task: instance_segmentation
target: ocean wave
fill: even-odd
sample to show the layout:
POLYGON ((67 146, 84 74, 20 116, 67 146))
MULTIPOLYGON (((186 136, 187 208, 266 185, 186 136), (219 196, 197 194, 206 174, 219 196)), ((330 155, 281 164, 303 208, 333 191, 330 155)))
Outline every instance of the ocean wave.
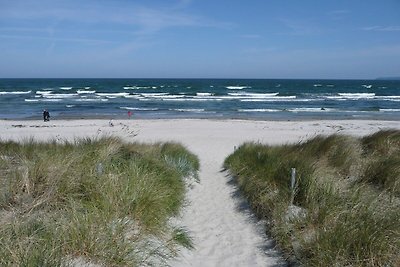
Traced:
POLYGON ((118 108, 128 110, 143 111, 156 111, 160 109, 156 108, 143 108, 127 107, 120 107, 118 108))
POLYGON ((77 90, 77 93, 80 94, 92 94, 96 92, 95 90, 77 90))
POLYGON ((228 93, 228 95, 232 96, 236 96, 249 98, 269 98, 277 96, 279 94, 278 92, 272 93, 255 93, 242 92, 238 93, 228 93))
POLYGON ((45 94, 50 94, 54 91, 36 91, 36 94, 42 95, 45 94))
POLYGON ((372 85, 363 85, 361 86, 368 89, 372 88, 372 85))
POLYGON ((158 97, 167 95, 170 93, 142 93, 139 95, 146 97, 158 97))
POLYGON ((122 96, 125 98, 139 99, 143 99, 144 97, 140 95, 136 94, 130 94, 122 96))
POLYGON ((184 95, 171 95, 167 94, 163 95, 159 94, 152 94, 151 96, 149 95, 144 96, 148 98, 159 99, 163 99, 161 100, 168 99, 176 99, 183 98, 186 96, 184 95))
POLYGON ((181 102, 186 102, 184 101, 190 102, 190 101, 194 102, 198 102, 215 101, 223 101, 223 99, 221 98, 165 98, 161 99, 157 98, 142 98, 144 99, 139 99, 139 101, 152 101, 156 100, 161 101, 167 101, 174 102, 172 101, 181 102))
POLYGON ((126 90, 133 90, 144 89, 148 89, 152 88, 153 89, 157 89, 157 87, 153 86, 124 86, 123 89, 126 90))
POLYGON ((278 112, 282 110, 274 109, 238 109, 239 112, 278 112))
POLYGON ((109 99, 99 98, 82 98, 78 99, 75 99, 75 101, 80 102, 105 102, 109 101, 109 99))
POLYGON ((322 84, 315 84, 312 86, 317 87, 322 87, 322 84))
POLYGON ((168 109, 171 111, 186 112, 198 112, 196 113, 200 112, 204 112, 206 110, 204 109, 168 109))
POLYGON ((200 92, 196 93, 196 96, 200 96, 204 97, 205 96, 211 96, 215 95, 212 93, 205 93, 200 92))
POLYGON ((0 91, 0 95, 14 95, 29 94, 33 91, 30 90, 28 91, 0 91))
POLYGON ((49 98, 51 99, 39 99, 39 102, 59 102, 63 101, 63 99, 55 98, 56 99, 49 98))
POLYGON ((336 96, 328 96, 325 98, 330 99, 341 99, 350 100, 367 99, 371 99, 375 98, 375 93, 338 93, 338 95, 336 96))
POLYGON ((287 109, 287 111, 294 112, 329 112, 336 111, 336 109, 326 108, 295 108, 291 109, 287 109))
POLYGON ((24 99, 25 102, 38 102, 41 100, 37 99, 24 99))
POLYGON ((66 105, 67 108, 71 108, 77 106, 75 105, 66 105))
POLYGON ((129 93, 125 93, 121 92, 122 93, 96 93, 96 95, 104 97, 124 97, 128 95, 129 95, 129 93))
POLYGON ((375 96, 375 93, 338 93, 338 95, 343 96, 375 96))
POLYGON ((400 109, 379 109, 379 111, 384 112, 400 112, 400 109))
POLYGON ((70 90, 74 87, 58 87, 62 90, 70 90))
POLYGON ((240 90, 248 88, 252 88, 249 86, 226 86, 227 89, 234 90, 240 90))
POLYGON ((266 102, 283 101, 293 101, 298 100, 306 102, 308 101, 303 101, 306 99, 296 99, 296 96, 274 96, 276 97, 262 98, 243 98, 239 100, 242 102, 266 102))
POLYGON ((395 99, 400 99, 400 96, 396 95, 397 96, 375 96, 376 99, 382 99, 386 100, 395 99))
POLYGON ((42 97, 47 98, 57 99, 58 98, 73 98, 78 96, 78 94, 74 93, 68 94, 64 94, 58 93, 60 94, 42 94, 42 97))

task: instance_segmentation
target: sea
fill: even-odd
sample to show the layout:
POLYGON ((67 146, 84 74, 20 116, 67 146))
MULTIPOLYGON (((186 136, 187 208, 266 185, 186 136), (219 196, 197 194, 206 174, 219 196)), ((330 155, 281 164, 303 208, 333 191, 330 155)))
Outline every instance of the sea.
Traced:
POLYGON ((355 119, 400 120, 400 80, 307 80, 285 79, 0 79, 0 119, 41 119, 44 108, 49 111, 52 120, 90 118, 125 119, 131 114, 131 119, 179 119, 183 118, 216 119, 292 120, 333 119, 355 119))

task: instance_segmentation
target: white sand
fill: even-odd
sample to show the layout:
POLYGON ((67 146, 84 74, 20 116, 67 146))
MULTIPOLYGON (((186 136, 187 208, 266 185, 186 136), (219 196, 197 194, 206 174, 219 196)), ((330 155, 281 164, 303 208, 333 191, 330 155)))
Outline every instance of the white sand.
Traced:
POLYGON ((308 121, 292 122, 217 120, 137 120, 114 121, 114 127, 110 127, 107 120, 76 120, 72 121, 51 121, 46 123, 37 121, 0 121, 0 138, 19 140, 30 137, 42 140, 47 140, 53 138, 68 139, 84 136, 95 136, 104 134, 121 136, 128 141, 154 142, 161 141, 174 141, 181 142, 193 152, 199 156, 201 164, 200 177, 200 183, 195 185, 188 193, 189 204, 184 209, 181 223, 189 230, 194 239, 195 249, 191 251, 183 250, 179 258, 169 264, 175 266, 285 266, 284 262, 273 247, 273 242, 265 236, 262 222, 257 221, 248 209, 245 203, 238 195, 237 189, 231 182, 226 173, 220 172, 223 161, 235 148, 246 141, 257 141, 269 144, 278 144, 296 142, 320 134, 340 133, 356 135, 365 135, 381 129, 390 128, 400 129, 400 121, 308 121))

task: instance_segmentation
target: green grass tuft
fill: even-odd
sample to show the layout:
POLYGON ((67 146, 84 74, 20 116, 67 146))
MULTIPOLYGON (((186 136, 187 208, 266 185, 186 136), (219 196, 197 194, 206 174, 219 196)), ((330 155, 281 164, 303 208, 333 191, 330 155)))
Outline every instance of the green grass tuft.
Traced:
POLYGON ((124 143, 118 138, 107 137, 98 139, 79 139, 72 141, 40 143, 32 139, 19 143, 9 141, 0 143, 0 255, 0 266, 63 266, 79 261, 102 264, 109 266, 133 266, 153 264, 165 264, 166 259, 174 256, 179 246, 191 247, 190 239, 186 234, 169 225, 170 218, 180 212, 185 196, 185 176, 195 176, 199 166, 198 159, 179 144, 172 143, 148 145, 135 143, 131 144, 124 143))
POLYGON ((245 143, 226 159, 224 165, 236 177, 236 181, 258 215, 268 220, 270 232, 287 257, 305 266, 397 266, 400 262, 400 223, 399 219, 400 209, 399 189, 400 179, 400 147, 399 143, 400 130, 387 130, 362 138, 338 135, 319 136, 298 144, 278 146, 270 146, 253 143, 245 143), (297 180, 294 192, 290 190, 290 168, 296 168, 297 180))

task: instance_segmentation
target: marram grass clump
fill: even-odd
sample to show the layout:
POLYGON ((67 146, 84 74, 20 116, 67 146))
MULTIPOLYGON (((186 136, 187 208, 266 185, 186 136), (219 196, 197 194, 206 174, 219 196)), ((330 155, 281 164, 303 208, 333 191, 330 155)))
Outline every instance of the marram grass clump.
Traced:
POLYGON ((89 263, 107 266, 129 266, 164 265, 167 259, 175 255, 180 246, 191 247, 192 243, 184 228, 170 224, 170 218, 179 213, 184 200, 185 190, 185 179, 195 178, 199 165, 198 159, 179 144, 169 143, 149 145, 133 143, 127 144, 116 138, 107 138, 93 139, 87 138, 74 141, 39 143, 31 139, 21 143, 10 142, 0 142, 0 266, 65 266, 89 263))
POLYGON ((400 173, 400 130, 389 130, 380 132, 361 138, 341 135, 319 136, 298 144, 277 146, 270 146, 257 143, 245 143, 225 160, 224 165, 234 176, 241 189, 258 215, 268 220, 270 233, 289 259, 304 266, 400 266, 400 201, 399 197, 400 173), (291 168, 296 168, 296 182, 292 191, 291 186, 291 168))

